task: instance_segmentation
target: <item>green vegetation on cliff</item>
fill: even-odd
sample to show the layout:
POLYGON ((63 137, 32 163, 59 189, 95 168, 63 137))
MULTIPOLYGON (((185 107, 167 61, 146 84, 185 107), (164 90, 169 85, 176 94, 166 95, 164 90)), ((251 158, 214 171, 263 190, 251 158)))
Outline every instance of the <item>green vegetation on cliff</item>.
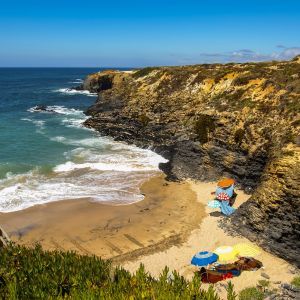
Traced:
POLYGON ((195 276, 191 282, 187 281, 175 271, 170 276, 167 267, 162 273, 159 279, 155 279, 145 272, 142 265, 135 274, 131 274, 123 269, 113 267, 110 261, 103 260, 94 256, 82 256, 72 252, 63 252, 57 251, 51 252, 43 251, 39 245, 32 249, 26 248, 22 246, 12 246, 0 250, 0 299, 7 299, 125 299, 204 299, 210 300, 219 299, 215 291, 211 288, 207 291, 201 290, 199 277, 195 276))

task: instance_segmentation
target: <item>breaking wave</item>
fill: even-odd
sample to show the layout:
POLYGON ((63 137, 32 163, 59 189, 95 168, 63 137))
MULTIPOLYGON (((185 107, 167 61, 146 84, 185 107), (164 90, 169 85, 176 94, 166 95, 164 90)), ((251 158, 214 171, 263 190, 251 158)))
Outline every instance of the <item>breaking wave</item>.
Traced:
MULTIPOLYGON (((92 93, 86 90, 79 90, 68 88, 60 88, 62 89, 54 90, 54 92, 58 92, 66 95, 74 95, 79 94, 89 96, 97 96, 97 93, 92 93)), ((77 81, 76 83, 78 83, 77 81)))
POLYGON ((64 136, 56 136, 49 138, 53 141, 75 147, 64 153, 64 162, 56 165, 51 168, 49 172, 45 173, 40 168, 36 168, 24 174, 15 174, 8 172, 6 178, 0 180, 0 212, 8 212, 20 210, 39 204, 68 199, 88 199, 102 203, 107 202, 119 205, 132 203, 144 199, 139 190, 140 184, 159 171, 158 164, 167 161, 157 154, 149 150, 143 149, 117 142, 105 137, 101 137, 95 136, 79 139, 71 139, 64 136))
POLYGON ((68 82, 71 83, 76 84, 80 84, 84 82, 82 79, 78 78, 78 79, 73 80, 75 81, 68 82))
POLYGON ((66 115, 84 115, 84 113, 80 110, 72 108, 67 108, 63 106, 55 105, 51 106, 46 106, 42 108, 44 109, 40 109, 40 106, 35 106, 28 109, 27 111, 33 113, 37 112, 46 113, 54 113, 66 115))

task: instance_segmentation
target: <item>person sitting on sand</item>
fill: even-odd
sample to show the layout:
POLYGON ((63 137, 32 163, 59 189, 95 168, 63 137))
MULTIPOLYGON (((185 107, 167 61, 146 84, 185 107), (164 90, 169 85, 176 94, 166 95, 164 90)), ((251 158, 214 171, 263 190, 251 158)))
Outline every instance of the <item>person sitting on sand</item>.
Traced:
POLYGON ((215 192, 211 193, 216 195, 216 196, 215 200, 219 201, 221 211, 223 214, 228 216, 232 214, 235 210, 232 206, 234 203, 237 196, 237 195, 234 190, 234 186, 235 182, 233 179, 226 178, 218 182, 217 188, 215 192))
POLYGON ((237 196, 237 195, 234 190, 234 186, 235 182, 233 179, 225 178, 218 182, 216 191, 211 193, 216 195, 216 200, 221 201, 228 201, 230 206, 233 206, 234 203, 237 196))

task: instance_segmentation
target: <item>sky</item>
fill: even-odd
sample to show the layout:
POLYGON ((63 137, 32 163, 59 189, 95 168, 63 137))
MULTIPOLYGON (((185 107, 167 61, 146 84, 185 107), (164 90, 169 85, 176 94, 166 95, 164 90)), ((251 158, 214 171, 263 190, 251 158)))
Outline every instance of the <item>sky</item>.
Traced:
POLYGON ((104 0, 0 0, 0 67, 135 67, 169 65, 181 65, 202 63, 255 61, 288 59, 300 53, 300 0, 295 0, 238 0, 186 0, 182 1, 174 0, 116 0, 112 1, 104 0))

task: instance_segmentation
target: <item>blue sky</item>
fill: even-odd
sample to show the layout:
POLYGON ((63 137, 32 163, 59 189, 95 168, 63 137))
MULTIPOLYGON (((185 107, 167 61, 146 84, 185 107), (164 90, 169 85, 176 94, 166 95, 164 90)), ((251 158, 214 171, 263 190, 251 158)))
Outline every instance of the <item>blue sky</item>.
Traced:
POLYGON ((300 0, 255 0, 249 1, 211 0, 187 0, 183 1, 171 0, 125 0, 121 1, 83 0, 22 0, 6 1, 2 0, 0 4, 0 66, 24 66, 100 67, 104 66, 117 67, 136 67, 152 65, 178 65, 208 62, 249 61, 257 61, 275 59, 287 59, 300 53, 300 0))

